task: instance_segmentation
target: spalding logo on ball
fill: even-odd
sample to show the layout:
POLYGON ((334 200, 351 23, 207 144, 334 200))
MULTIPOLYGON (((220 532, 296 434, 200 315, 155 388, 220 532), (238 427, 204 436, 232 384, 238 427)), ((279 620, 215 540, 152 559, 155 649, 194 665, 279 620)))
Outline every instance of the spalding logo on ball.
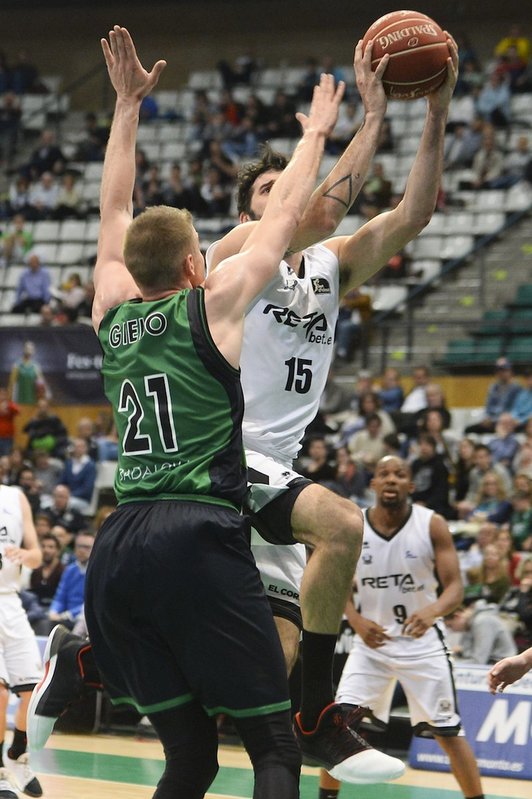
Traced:
POLYGON ((363 39, 364 50, 368 42, 373 39, 372 67, 374 71, 384 55, 389 54, 390 58, 382 79, 385 92, 391 99, 410 100, 425 96, 442 84, 446 77, 449 52, 446 35, 437 23, 425 14, 407 10, 401 10, 388 13, 376 20, 367 31, 363 39))

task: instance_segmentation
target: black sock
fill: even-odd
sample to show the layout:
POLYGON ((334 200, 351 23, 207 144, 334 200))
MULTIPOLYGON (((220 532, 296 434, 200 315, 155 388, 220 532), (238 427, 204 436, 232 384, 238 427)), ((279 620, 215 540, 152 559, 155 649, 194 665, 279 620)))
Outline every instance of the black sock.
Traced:
POLYGON ((333 789, 319 788, 319 799, 337 799, 339 793, 339 789, 333 789))
POLYGON ((313 731, 322 709, 334 701, 332 674, 332 665, 337 638, 336 634, 327 634, 315 633, 303 630, 302 647, 301 725, 305 731, 313 731))
POLYGON ((464 799, 484 799, 484 794, 482 794, 477 796, 471 797, 467 797, 464 799))
POLYGON ((3 751, 4 741, 0 742, 0 767, 2 767, 4 766, 3 757, 3 751))
POLYGON ((16 760, 20 756, 26 752, 27 746, 27 739, 26 732, 15 728, 12 743, 7 753, 10 758, 16 760))

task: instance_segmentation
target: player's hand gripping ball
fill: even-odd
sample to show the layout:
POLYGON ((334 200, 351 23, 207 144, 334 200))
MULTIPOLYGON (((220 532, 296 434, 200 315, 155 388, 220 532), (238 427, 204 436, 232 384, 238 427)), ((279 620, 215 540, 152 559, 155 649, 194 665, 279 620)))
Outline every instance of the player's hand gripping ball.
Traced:
POLYGON ((436 22, 426 15, 415 11, 402 10, 388 13, 374 22, 367 31, 363 39, 364 50, 369 40, 373 40, 372 61, 372 70, 376 69, 381 59, 385 54, 389 54, 390 58, 382 79, 384 89, 389 99, 410 100, 425 96, 442 84, 447 74, 447 61, 449 54, 446 35, 436 22))

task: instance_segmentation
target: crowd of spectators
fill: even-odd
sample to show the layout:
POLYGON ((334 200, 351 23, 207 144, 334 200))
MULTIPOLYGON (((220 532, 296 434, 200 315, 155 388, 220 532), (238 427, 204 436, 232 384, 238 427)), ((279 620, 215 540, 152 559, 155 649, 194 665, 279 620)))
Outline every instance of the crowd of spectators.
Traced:
MULTIPOLYGON (((21 430, 26 443, 22 446, 15 446, 13 420, 20 411, 7 389, 0 389, 0 483, 18 486, 29 501, 43 555, 43 565, 32 572, 24 570, 22 596, 30 621, 37 634, 47 635, 58 621, 72 629, 83 624, 83 592, 86 568, 95 535, 99 527, 114 505, 99 505, 94 501, 97 464, 103 460, 117 460, 117 441, 110 418, 101 413, 95 420, 84 416, 77 421, 76 436, 69 436, 65 425, 59 415, 53 412, 47 399, 38 399, 33 414, 21 430)), ((112 491, 108 501, 115 503, 112 491)))
MULTIPOLYGON (((352 392, 331 371, 323 396, 318 416, 308 429, 297 468, 299 472, 363 506, 372 506, 371 480, 376 461, 389 453, 408 459, 412 476, 411 500, 444 515, 454 535, 466 588, 466 604, 474 603, 474 610, 459 614, 448 622, 451 630, 484 629, 485 621, 504 604, 503 620, 520 649, 532 644, 532 439, 532 369, 519 380, 506 358, 496 361, 494 378, 487 391, 485 406, 476 423, 461 428, 447 404, 441 386, 431 377, 428 367, 418 366, 413 369, 410 390, 405 394, 398 369, 390 368, 377 381, 367 372, 361 372, 352 392)), ((465 647, 467 659, 475 658, 472 644, 465 647)))

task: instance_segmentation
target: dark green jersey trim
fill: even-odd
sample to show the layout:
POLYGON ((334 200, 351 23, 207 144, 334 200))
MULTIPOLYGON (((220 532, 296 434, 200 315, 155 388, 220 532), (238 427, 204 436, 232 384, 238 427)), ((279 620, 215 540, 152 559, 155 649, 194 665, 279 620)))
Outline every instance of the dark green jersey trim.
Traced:
POLYGON ((291 700, 286 700, 286 701, 258 707, 242 709, 238 709, 228 708, 224 706, 220 706, 213 708, 204 708, 208 716, 213 716, 221 713, 238 718, 243 718, 266 715, 272 713, 288 710, 291 708, 291 700))
POLYGON ((135 707, 137 711, 144 715, 151 713, 159 712, 184 705, 194 701, 194 698, 192 694, 186 694, 176 698, 149 705, 142 705, 133 698, 131 697, 119 697, 111 698, 111 703, 116 706, 126 704, 135 707))

